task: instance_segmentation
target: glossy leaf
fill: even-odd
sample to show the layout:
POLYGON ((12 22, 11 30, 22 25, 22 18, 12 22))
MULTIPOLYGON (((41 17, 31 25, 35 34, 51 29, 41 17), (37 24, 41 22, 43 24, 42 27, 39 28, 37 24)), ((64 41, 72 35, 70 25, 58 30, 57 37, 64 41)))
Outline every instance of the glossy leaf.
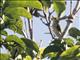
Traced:
POLYGON ((31 56, 27 55, 23 60, 32 60, 31 56))
POLYGON ((76 37, 80 36, 80 30, 76 29, 78 28, 72 27, 69 31, 69 35, 75 38, 78 38, 76 37))
POLYGON ((64 56, 68 57, 66 56, 71 56, 80 46, 78 45, 76 45, 68 49, 61 54, 61 57, 66 57, 64 56))
POLYGON ((45 48, 40 48, 39 51, 40 51, 39 54, 42 55, 45 48))
POLYGON ((48 53, 47 56, 51 58, 55 58, 57 54, 58 53, 52 52, 48 53))
POLYGON ((56 0, 53 0, 53 8, 57 14, 58 17, 63 11, 64 11, 66 7, 65 6, 65 0, 58 0, 60 1, 56 0))
POLYGON ((10 35, 6 37, 6 41, 9 42, 15 42, 23 48, 26 49, 27 48, 24 42, 19 38, 15 35, 10 35))
POLYGON ((25 8, 21 7, 6 7, 5 12, 4 10, 5 16, 6 14, 9 18, 10 16, 15 19, 16 18, 20 18, 20 16, 23 16, 30 19, 33 17, 31 15, 25 8))
POLYGON ((43 58, 43 56, 42 55, 45 48, 39 48, 38 55, 37 53, 37 58, 40 58, 38 57, 43 58))
POLYGON ((12 0, 9 1, 9 0, 5 3, 9 6, 12 7, 29 7, 33 8, 42 9, 42 4, 37 0, 34 1, 30 0, 22 0, 24 1, 20 0, 12 1, 14 0, 10 1, 12 0))
POLYGON ((28 48, 29 48, 36 51, 37 53, 39 50, 39 48, 37 44, 33 41, 25 38, 22 38, 22 39, 28 48))
POLYGON ((72 39, 70 38, 65 38, 64 40, 66 44, 70 47, 74 45, 74 43, 72 39))
POLYGON ((37 1, 33 1, 29 0, 31 1, 27 1, 27 5, 30 7, 40 9, 42 9, 42 5, 39 1, 35 0, 37 1))
POLYGON ((62 48, 61 47, 56 45, 51 45, 53 46, 49 46, 46 48, 45 49, 42 55, 44 57, 48 54, 52 52, 58 52, 62 50, 62 48))

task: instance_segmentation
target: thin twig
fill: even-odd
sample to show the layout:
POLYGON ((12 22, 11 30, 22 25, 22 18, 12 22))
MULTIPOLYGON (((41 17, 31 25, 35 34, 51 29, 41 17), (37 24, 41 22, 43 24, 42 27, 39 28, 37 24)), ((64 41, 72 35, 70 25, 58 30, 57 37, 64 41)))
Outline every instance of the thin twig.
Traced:
POLYGON ((41 18, 42 23, 46 25, 48 27, 50 34, 52 38, 53 40, 54 38, 54 37, 51 31, 51 29, 49 25, 47 24, 49 23, 45 23, 41 18))
POLYGON ((48 28, 51 35, 52 39, 55 39, 51 31, 50 24, 51 23, 50 18, 51 15, 54 11, 51 12, 51 13, 50 12, 48 17, 49 23, 48 28))
POLYGON ((24 19, 25 29, 25 33, 28 39, 27 29, 27 26, 25 18, 24 19))
POLYGON ((49 31, 52 38, 53 39, 55 39, 51 31, 51 29, 49 25, 48 27, 49 31))
POLYGON ((49 24, 51 22, 50 19, 51 15, 54 11, 54 10, 51 12, 49 12, 49 17, 48 15, 49 24))
POLYGON ((48 19, 47 21, 47 17, 44 11, 43 10, 44 17, 46 21, 46 23, 41 19, 44 18, 40 15, 40 17, 42 17, 40 20, 41 20, 43 24, 44 24, 48 27, 50 34, 53 40, 54 38, 54 37, 51 31, 50 24, 50 15, 53 13, 51 12, 48 18, 48 19), (49 23, 48 21, 49 19, 49 23))
POLYGON ((80 6, 76 11, 76 13, 80 10, 80 6))
MULTIPOLYGON (((53 40, 54 38, 54 37, 51 30, 50 25, 47 25, 51 36, 52 38, 53 40)), ((43 11, 47 24, 49 23, 47 19, 47 16, 46 15, 44 11, 43 11)), ((48 18, 49 20, 50 18, 51 17, 48 18)), ((50 15, 49 14, 49 16, 50 16, 50 15)))
POLYGON ((33 20, 31 20, 31 22, 32 28, 31 26, 32 32, 31 30, 32 36, 32 41, 33 39, 33 20))
POLYGON ((39 20, 41 20, 43 24, 47 25, 48 24, 44 22, 42 18, 39 20))
POLYGON ((44 18, 46 17, 40 14, 39 15, 40 17, 44 18))
POLYGON ((62 39, 66 33, 69 27, 72 22, 73 21, 67 20, 67 24, 62 34, 60 39, 62 39))
POLYGON ((43 9, 43 12, 46 22, 49 23, 47 19, 47 17, 43 9))
POLYGON ((77 2, 75 8, 73 10, 72 14, 75 15, 76 13, 77 8, 79 4, 79 0, 77 0, 77 2))
POLYGON ((32 39, 32 28, 31 30, 30 20, 28 18, 28 25, 30 37, 31 41, 32 39))
POLYGON ((59 20, 63 20, 68 18, 68 16, 64 16, 60 18, 59 19, 59 20))
MULTIPOLYGON (((60 38, 61 40, 63 38, 69 27, 71 23, 70 19, 68 19, 67 22, 67 24, 60 38)), ((70 15, 69 16, 73 15, 72 14, 71 12, 72 10, 72 0, 70 2, 70 15)))
POLYGON ((72 0, 70 0, 70 15, 73 13, 71 12, 72 10, 72 0))

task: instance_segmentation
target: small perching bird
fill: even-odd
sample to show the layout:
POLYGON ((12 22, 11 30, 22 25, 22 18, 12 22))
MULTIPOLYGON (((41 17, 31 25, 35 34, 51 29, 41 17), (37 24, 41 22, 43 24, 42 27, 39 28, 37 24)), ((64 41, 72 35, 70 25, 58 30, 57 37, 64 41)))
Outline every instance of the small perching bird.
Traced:
POLYGON ((55 33, 53 34, 57 36, 55 37, 59 37, 57 38, 61 37, 61 31, 59 23, 59 20, 56 18, 52 18, 51 21, 51 25, 50 25, 51 27, 52 33, 55 33))

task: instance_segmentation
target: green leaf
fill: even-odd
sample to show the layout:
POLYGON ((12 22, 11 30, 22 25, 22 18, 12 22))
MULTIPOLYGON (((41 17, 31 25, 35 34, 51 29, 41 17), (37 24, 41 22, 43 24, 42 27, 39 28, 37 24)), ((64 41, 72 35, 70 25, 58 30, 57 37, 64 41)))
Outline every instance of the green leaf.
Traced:
POLYGON ((9 18, 10 16, 15 19, 16 18, 20 18, 20 16, 23 16, 30 19, 33 17, 31 15, 25 8, 21 7, 6 7, 4 11, 5 15, 7 15, 9 18))
POLYGON ((49 44, 61 45, 59 44, 61 44, 61 40, 57 39, 56 39, 49 44))
POLYGON ((0 7, 4 6, 3 5, 3 0, 0 0, 0 7))
POLYGON ((33 1, 29 0, 31 1, 27 1, 26 5, 27 3, 27 6, 32 7, 30 8, 42 9, 42 5, 39 1, 35 0, 37 1, 33 1))
POLYGON ((29 48, 36 51, 37 52, 39 52, 39 48, 37 44, 33 41, 25 38, 22 38, 22 39, 28 48, 29 48))
POLYGON ((23 22, 20 17, 15 24, 16 28, 17 28, 16 32, 20 34, 23 34, 22 30, 23 26, 23 22))
POLYGON ((74 44, 73 40, 70 38, 65 38, 64 40, 69 47, 73 46, 74 44))
POLYGON ((22 20, 20 19, 19 18, 15 25, 21 30, 22 30, 23 24, 22 20))
POLYGON ((50 0, 42 0, 41 3, 42 1, 43 6, 45 6, 50 7, 51 3, 50 0))
POLYGON ((77 39, 80 43, 80 38, 78 39, 77 39))
POLYGON ((65 57, 70 56, 80 47, 79 45, 76 45, 68 49, 61 54, 61 57, 65 57))
POLYGON ((6 6, 13 7, 27 7, 26 4, 26 0, 20 1, 22 0, 14 0, 10 1, 12 0, 7 0, 5 3, 6 6))
POLYGON ((7 36, 8 35, 6 31, 5 30, 1 30, 1 33, 0 34, 3 35, 7 36))
POLYGON ((15 35, 10 35, 6 37, 6 42, 15 42, 21 46, 22 48, 26 49, 27 48, 24 42, 19 38, 15 35))
POLYGON ((62 48, 61 47, 56 45, 51 45, 53 46, 49 46, 46 48, 45 49, 42 55, 44 57, 48 54, 52 52, 57 52, 61 51, 62 48))
POLYGON ((27 55, 23 60, 32 60, 31 56, 27 55))
POLYGON ((69 31, 69 35, 75 38, 78 38, 76 37, 80 36, 80 30, 76 29, 78 28, 72 27, 69 31))
POLYGON ((48 13, 48 8, 50 8, 51 4, 50 0, 42 0, 39 2, 41 2, 46 13, 47 11, 48 13))
POLYGON ((65 0, 58 0, 60 1, 56 0, 53 0, 53 8, 57 14, 58 17, 63 11, 64 11, 66 7, 65 6, 65 0))
POLYGON ((18 55, 19 53, 19 49, 17 46, 13 48, 12 49, 10 52, 11 54, 11 58, 15 59, 18 55))
POLYGON ((10 55, 8 54, 4 54, 0 53, 0 60, 10 60, 9 57, 10 59, 10 55))
POLYGON ((1 48, 3 44, 2 44, 4 41, 2 37, 0 35, 0 48, 1 48))
POLYGON ((15 32, 21 34, 23 34, 22 30, 23 24, 23 20, 22 22, 21 18, 17 18, 19 19, 8 19, 8 21, 9 21, 7 25, 8 25, 8 29, 9 28, 15 32))
POLYGON ((79 53, 75 56, 78 57, 80 58, 80 53, 79 53))
POLYGON ((51 52, 46 55, 50 57, 50 58, 55 57, 56 57, 57 53, 53 52, 51 52))
POLYGON ((6 5, 10 6, 11 7, 29 7, 33 8, 42 9, 42 4, 37 0, 34 1, 30 0, 26 0, 22 1, 22 0, 13 1, 9 0, 11 1, 8 0, 6 3, 6 5))
POLYGON ((17 27, 16 26, 12 24, 13 25, 9 25, 9 28, 13 30, 15 33, 17 31, 17 27))
POLYGON ((3 40, 1 36, 0 37, 0 43, 4 41, 3 40))

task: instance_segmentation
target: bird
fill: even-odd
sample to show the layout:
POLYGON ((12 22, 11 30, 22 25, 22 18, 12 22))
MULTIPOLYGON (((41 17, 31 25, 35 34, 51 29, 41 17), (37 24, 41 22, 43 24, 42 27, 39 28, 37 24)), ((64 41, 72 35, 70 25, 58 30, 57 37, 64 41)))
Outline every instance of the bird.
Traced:
POLYGON ((59 20, 56 18, 52 19, 54 18, 51 19, 51 24, 50 24, 52 32, 54 35, 54 36, 61 37, 61 31, 59 23, 59 20))

